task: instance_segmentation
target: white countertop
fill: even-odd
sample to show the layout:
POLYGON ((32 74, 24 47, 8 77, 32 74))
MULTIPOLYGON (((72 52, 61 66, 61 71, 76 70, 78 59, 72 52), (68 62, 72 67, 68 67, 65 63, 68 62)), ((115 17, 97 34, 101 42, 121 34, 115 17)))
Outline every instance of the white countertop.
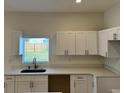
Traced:
POLYGON ((34 75, 32 74, 39 75, 39 74, 43 75, 58 74, 91 74, 97 76, 95 77, 99 77, 103 76, 101 77, 106 76, 118 76, 116 74, 104 68, 89 68, 91 67, 87 68, 86 67, 84 68, 46 68, 46 72, 40 73, 20 73, 21 69, 17 69, 10 71, 4 74, 7 75, 34 75))

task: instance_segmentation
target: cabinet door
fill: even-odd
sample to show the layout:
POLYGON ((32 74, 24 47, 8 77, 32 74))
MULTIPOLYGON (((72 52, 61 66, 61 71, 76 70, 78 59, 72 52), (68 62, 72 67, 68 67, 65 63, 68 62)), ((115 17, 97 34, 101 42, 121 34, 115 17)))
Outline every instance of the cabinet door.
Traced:
POLYGON ((24 93, 29 92, 30 93, 32 91, 32 87, 31 82, 27 81, 16 81, 15 84, 15 93, 24 93))
POLYGON ((39 76, 32 76, 32 82, 33 80, 32 85, 32 92, 48 92, 48 76, 46 75, 41 75, 39 76))
POLYGON ((42 81, 34 81, 33 84, 32 92, 48 92, 48 83, 45 81, 40 82, 42 81))
POLYGON ((33 92, 47 92, 48 90, 48 76, 46 75, 39 75, 41 76, 37 75, 39 76, 16 76, 16 84, 15 82, 16 87, 15 85, 16 93, 20 93, 33 92))
POLYGON ((120 58, 120 42, 118 41, 109 41, 108 44, 108 57, 111 58, 120 58))
POLYGON ((112 93, 112 89, 120 89, 120 78, 118 77, 98 77, 97 80, 97 93, 112 93))
POLYGON ((107 30, 108 32, 108 40, 120 40, 120 28, 118 27, 114 28, 112 28, 107 30))
POLYGON ((56 36, 57 34, 56 39, 56 55, 75 55, 75 32, 71 31, 66 31, 68 32, 57 32, 57 33, 56 36))
POLYGON ((99 31, 99 55, 106 57, 108 56, 108 35, 107 31, 99 31))
POLYGON ((86 34, 86 54, 89 55, 97 55, 98 50, 97 52, 97 45, 98 47, 97 42, 97 32, 95 31, 87 31, 86 34))
POLYGON ((6 82, 5 81, 4 93, 14 93, 14 82, 10 81, 6 82))
POLYGON ((19 39, 22 35, 22 32, 20 31, 13 31, 11 37, 11 42, 12 44, 11 45, 12 55, 19 55, 19 39))
POLYGON ((84 31, 79 31, 77 32, 76 33, 76 55, 85 55, 86 51, 86 32, 84 31))
POLYGON ((87 77, 88 89, 88 93, 96 93, 96 84, 95 79, 93 75, 88 75, 87 77))
POLYGON ((4 93, 14 93, 14 76, 5 76, 5 80, 4 83, 5 81, 4 85, 5 83, 4 88, 4 93))
POLYGON ((87 89, 88 91, 87 86, 87 80, 76 80, 74 81, 75 85, 74 93, 88 93, 87 89))
POLYGON ((71 82, 69 83, 71 83, 70 88, 71 86, 71 93, 88 93, 88 86, 87 75, 71 75, 71 80, 70 78, 71 82))
POLYGON ((75 32, 71 31, 73 32, 67 32, 67 42, 68 42, 67 46, 68 50, 67 51, 67 55, 75 55, 75 32))

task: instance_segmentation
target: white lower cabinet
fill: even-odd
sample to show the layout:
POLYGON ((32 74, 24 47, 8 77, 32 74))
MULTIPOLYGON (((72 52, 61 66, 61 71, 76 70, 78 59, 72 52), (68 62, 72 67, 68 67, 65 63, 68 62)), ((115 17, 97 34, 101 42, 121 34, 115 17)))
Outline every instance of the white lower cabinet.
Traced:
POLYGON ((4 93, 14 93, 14 78, 15 80, 14 76, 5 76, 4 87, 4 93))
POLYGON ((70 78, 71 83, 70 81, 71 84, 70 85, 71 89, 70 87, 71 90, 71 93, 93 93, 93 87, 94 89, 93 84, 93 76, 91 75, 71 75, 70 78))
MULTIPOLYGON (((32 75, 31 76, 27 75, 22 75, 20 76, 5 76, 5 90, 4 88, 5 92, 3 93, 27 93, 40 92, 38 93, 43 92, 48 92, 48 75, 34 75, 36 76, 32 75)), ((69 93, 94 93, 93 90, 94 89, 93 82, 93 75, 70 75, 70 91, 69 93)), ((68 93, 69 92, 64 91, 66 92, 62 92, 64 93, 68 93)), ((61 86, 61 83, 60 86, 62 87, 64 86, 61 86)))
POLYGON ((32 91, 35 92, 48 92, 48 85, 46 81, 36 81, 32 84, 34 84, 33 87, 32 91))
POLYGON ((46 75, 44 76, 16 76, 15 87, 15 93, 19 93, 34 92, 48 92, 48 76, 46 75))
POLYGON ((112 93, 112 90, 115 89, 120 89, 120 77, 114 76, 116 77, 113 76, 111 77, 97 77, 97 93, 112 93))
POLYGON ((16 86, 16 91, 14 92, 18 93, 22 93, 31 92, 31 89, 30 82, 24 81, 16 81, 16 85, 15 88, 16 86))

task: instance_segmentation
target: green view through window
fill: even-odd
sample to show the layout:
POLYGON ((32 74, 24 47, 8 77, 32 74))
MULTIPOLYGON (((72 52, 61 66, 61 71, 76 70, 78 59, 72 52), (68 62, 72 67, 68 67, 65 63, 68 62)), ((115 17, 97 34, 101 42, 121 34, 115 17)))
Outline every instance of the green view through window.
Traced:
POLYGON ((22 57, 23 63, 29 64, 27 63, 32 63, 34 58, 36 58, 36 62, 48 62, 49 60, 49 39, 47 38, 21 38, 20 43, 20 53, 22 53, 22 57))

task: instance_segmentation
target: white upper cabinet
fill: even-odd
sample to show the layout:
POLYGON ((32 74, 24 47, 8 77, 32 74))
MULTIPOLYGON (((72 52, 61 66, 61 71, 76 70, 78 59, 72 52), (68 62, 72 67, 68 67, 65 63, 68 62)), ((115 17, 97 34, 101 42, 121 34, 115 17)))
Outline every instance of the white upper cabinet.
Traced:
MULTIPOLYGON (((115 41, 120 40, 120 33, 119 29, 121 28, 117 27, 114 27, 116 28, 107 29, 99 31, 98 35, 99 39, 98 38, 99 42, 99 55, 106 57, 110 57, 111 56, 112 58, 111 54, 115 54, 112 56, 115 57, 119 57, 116 55, 120 55, 117 53, 119 52, 114 50, 118 50, 113 46, 111 45, 114 44, 109 42, 111 39, 111 41, 115 41), (110 51, 109 53, 110 49, 112 49, 111 53, 110 55, 110 51), (109 48, 110 45, 111 48, 109 48), (113 53, 112 52, 113 50, 113 53)), ((118 41, 116 44, 118 43, 118 45, 119 45, 118 41)))
POLYGON ((86 32, 84 31, 79 31, 77 32, 76 33, 76 55, 85 55, 86 51, 86 32))
POLYGON ((108 40, 120 40, 120 28, 118 27, 114 27, 116 28, 112 28, 107 30, 108 32, 108 40))
POLYGON ((120 40, 120 27, 118 27, 117 30, 117 40, 120 40))
POLYGON ((99 37, 99 55, 106 57, 108 56, 108 32, 106 31, 99 31, 99 35, 98 33, 99 37))
POLYGON ((22 35, 22 31, 13 31, 11 37, 11 47, 12 55, 19 55, 19 39, 22 35))
POLYGON ((56 35, 56 55, 75 55, 75 32, 71 31, 65 31, 67 32, 62 31, 64 32, 57 32, 56 35))
POLYGON ((97 42, 97 31, 87 31, 86 34, 86 49, 87 55, 97 55, 98 50, 97 49, 97 45, 98 47, 97 42))
POLYGON ((64 32, 65 31, 61 32, 57 32, 56 41, 56 55, 97 55, 97 32, 95 31, 75 31, 77 32, 73 31, 68 31, 64 32))
POLYGON ((95 31, 77 31, 76 34, 76 55, 97 55, 97 32, 95 31))

